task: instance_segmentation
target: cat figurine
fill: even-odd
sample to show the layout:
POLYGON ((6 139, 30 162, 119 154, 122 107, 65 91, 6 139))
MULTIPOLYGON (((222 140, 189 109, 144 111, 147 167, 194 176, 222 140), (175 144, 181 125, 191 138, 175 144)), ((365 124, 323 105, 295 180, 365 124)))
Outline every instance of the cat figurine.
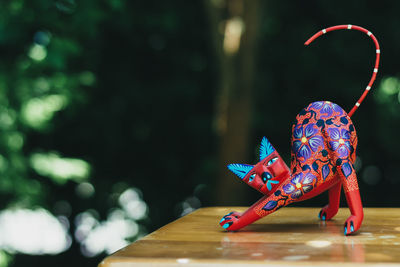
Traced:
POLYGON ((318 37, 328 32, 342 29, 357 30, 365 33, 374 41, 376 49, 376 60, 372 76, 368 85, 362 95, 348 114, 338 105, 329 101, 319 101, 311 103, 298 114, 292 127, 291 152, 291 165, 289 169, 279 154, 265 136, 261 141, 259 162, 255 165, 241 164, 229 164, 228 169, 238 176, 242 181, 264 194, 264 196, 243 213, 232 212, 224 216, 219 224, 228 231, 236 231, 271 213, 294 202, 302 201, 318 195, 328 190, 329 202, 320 212, 318 217, 322 220, 329 220, 337 214, 339 208, 342 185, 351 214, 344 224, 344 235, 354 234, 361 226, 363 219, 363 209, 358 186, 356 172, 353 166, 356 158, 357 136, 351 117, 360 105, 370 90, 378 72, 380 53, 379 43, 371 32, 361 27, 353 25, 338 25, 321 30, 306 41, 305 45, 308 45, 318 37))

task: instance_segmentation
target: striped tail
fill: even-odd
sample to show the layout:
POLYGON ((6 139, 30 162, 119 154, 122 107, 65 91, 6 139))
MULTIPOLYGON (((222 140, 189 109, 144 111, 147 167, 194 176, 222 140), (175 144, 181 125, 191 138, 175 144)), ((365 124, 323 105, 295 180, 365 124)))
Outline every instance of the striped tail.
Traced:
POLYGON ((305 42, 305 45, 308 45, 320 36, 328 32, 342 29, 357 30, 363 32, 369 36, 373 41, 376 47, 376 56, 375 65, 373 71, 372 76, 365 90, 359 99, 349 113, 348 114, 350 118, 358 108, 370 90, 376 78, 377 73, 378 71, 380 56, 380 49, 378 41, 372 33, 366 29, 358 26, 352 25, 338 25, 331 27, 327 28, 320 31, 315 34, 305 42))

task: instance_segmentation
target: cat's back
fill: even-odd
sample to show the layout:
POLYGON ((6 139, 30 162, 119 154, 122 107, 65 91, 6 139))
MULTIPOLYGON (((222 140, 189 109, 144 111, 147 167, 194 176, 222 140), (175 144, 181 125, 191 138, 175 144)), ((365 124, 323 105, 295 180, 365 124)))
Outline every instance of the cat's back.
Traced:
POLYGON ((348 153, 343 152, 342 154, 346 156, 351 156, 353 161, 355 160, 355 155, 354 151, 357 145, 357 138, 354 126, 348 114, 338 105, 329 101, 318 101, 310 104, 305 108, 300 111, 296 118, 292 128, 292 151, 298 157, 302 157, 307 160, 313 154, 326 154, 325 151, 334 150, 334 152, 338 146, 340 152, 346 148, 341 145, 345 145, 348 153))
POLYGON ((320 119, 325 121, 330 119, 334 119, 338 117, 344 117, 345 119, 349 119, 347 114, 339 105, 329 101, 319 101, 309 104, 307 107, 300 111, 296 118, 298 123, 307 124, 310 122, 313 123, 317 123, 320 119))
MULTIPOLYGON (((339 105, 329 101, 318 101, 310 104, 305 108, 301 110, 297 116, 293 125, 293 129, 299 126, 304 126, 310 124, 314 124, 318 127, 328 126, 332 125, 337 127, 348 126, 344 128, 349 128, 353 124, 350 118, 346 112, 339 105)), ((354 126, 351 127, 354 128, 354 126)))

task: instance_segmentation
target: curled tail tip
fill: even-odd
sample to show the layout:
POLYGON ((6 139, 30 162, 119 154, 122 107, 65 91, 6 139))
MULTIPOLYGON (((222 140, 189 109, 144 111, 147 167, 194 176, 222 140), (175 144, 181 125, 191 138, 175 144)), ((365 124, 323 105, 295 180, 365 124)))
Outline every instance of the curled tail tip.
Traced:
POLYGON ((317 38, 323 34, 327 32, 324 30, 322 30, 318 32, 309 38, 304 44, 306 46, 307 46, 311 43, 317 38))
POLYGON ((309 38, 304 44, 306 46, 307 46, 312 42, 314 42, 312 41, 316 38, 313 36, 309 38))
POLYGON ((304 44, 306 46, 307 46, 313 42, 316 38, 315 34, 314 36, 310 37, 304 44))

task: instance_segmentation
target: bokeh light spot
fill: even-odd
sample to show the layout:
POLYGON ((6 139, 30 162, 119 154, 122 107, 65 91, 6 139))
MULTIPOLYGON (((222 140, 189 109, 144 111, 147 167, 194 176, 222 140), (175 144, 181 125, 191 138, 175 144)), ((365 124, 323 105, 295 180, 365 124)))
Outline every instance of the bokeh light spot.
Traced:
POLYGON ((78 184, 75 189, 76 194, 80 197, 83 198, 87 198, 91 197, 95 193, 95 189, 92 184, 87 182, 83 182, 83 183, 78 184))
POLYGON ((32 167, 38 174, 52 178, 55 182, 64 183, 68 180, 73 180, 79 182, 85 181, 89 177, 91 166, 85 161, 80 159, 70 158, 62 158, 54 153, 50 153, 46 154, 42 153, 34 153, 30 158, 30 163, 32 167))
POLYGON ((45 59, 47 55, 47 50, 45 46, 37 44, 33 44, 30 49, 28 53, 28 56, 32 59, 36 61, 41 61, 45 59))
POLYGON ((33 210, 21 209, 9 210, 0 211, 0 248, 12 252, 17 252, 34 255, 49 254, 58 254, 68 249, 71 244, 71 238, 68 233, 68 229, 58 220, 46 210, 42 209, 33 210))
POLYGON ((120 210, 114 210, 109 215, 107 220, 99 223, 96 218, 93 217, 91 213, 87 212, 78 215, 76 222, 77 226, 75 237, 81 244, 81 250, 82 254, 88 257, 96 256, 104 251, 110 254, 123 247, 129 244, 128 238, 131 238, 135 236, 139 233, 139 227, 136 222, 129 220, 124 217, 124 212, 120 210))
POLYGON ((3 129, 7 129, 11 127, 15 123, 16 115, 14 110, 4 108, 0 108, 0 127, 3 129))
POLYGON ((9 262, 11 261, 11 256, 9 255, 4 251, 0 250, 0 267, 5 267, 9 266, 9 262))
POLYGON ((129 217, 135 220, 139 220, 144 218, 147 214, 147 204, 143 201, 140 199, 140 195, 139 194, 135 188, 129 188, 122 193, 119 198, 119 202, 121 206, 129 217))
POLYGON ((372 186, 378 184, 380 181, 382 177, 382 176, 381 172, 377 166, 371 165, 372 166, 367 166, 364 170, 362 174, 362 177, 365 183, 372 186))
POLYGON ((16 151, 21 149, 24 143, 24 139, 21 133, 17 132, 11 132, 13 133, 9 133, 7 137, 8 137, 7 139, 8 147, 13 150, 16 151))
POLYGON ((383 79, 380 85, 380 89, 383 90, 381 91, 388 95, 392 95, 398 93, 400 88, 400 81, 398 78, 394 77, 388 77, 383 79))
POLYGON ((47 122, 51 120, 56 112, 64 108, 68 102, 66 97, 61 95, 49 95, 44 97, 38 98, 33 98, 25 103, 22 109, 22 116, 26 124, 34 128, 40 129, 45 126, 47 122))
POLYGON ((35 43, 39 45, 46 46, 50 43, 51 38, 51 34, 49 32, 45 31, 39 31, 35 33, 33 39, 35 43))
POLYGON ((39 93, 44 93, 48 91, 49 91, 50 87, 50 83, 48 79, 44 77, 38 77, 34 82, 34 86, 35 92, 39 93))
POLYGON ((239 49, 240 45, 241 37, 244 31, 245 25, 244 20, 240 17, 235 17, 226 21, 225 26, 223 45, 223 49, 226 54, 235 54, 239 49))
POLYGON ((68 202, 64 200, 60 200, 55 203, 53 209, 54 214, 59 215, 68 216, 66 217, 70 216, 71 212, 72 212, 72 208, 69 202, 68 202))
POLYGON ((87 86, 90 86, 94 84, 96 80, 96 77, 93 72, 87 71, 85 71, 80 74, 79 79, 80 83, 87 86))

